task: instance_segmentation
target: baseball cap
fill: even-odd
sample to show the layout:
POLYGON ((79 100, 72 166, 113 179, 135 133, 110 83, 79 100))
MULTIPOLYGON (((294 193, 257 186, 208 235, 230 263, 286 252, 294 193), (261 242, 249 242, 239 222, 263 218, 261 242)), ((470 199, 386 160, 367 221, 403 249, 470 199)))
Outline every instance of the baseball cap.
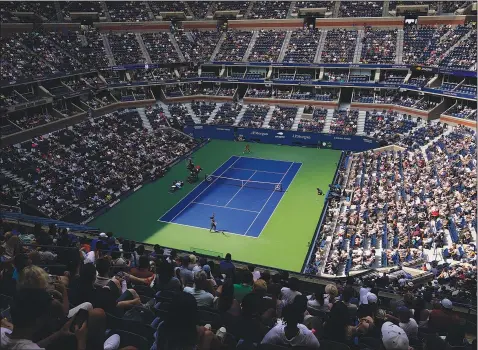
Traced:
POLYGON ((99 234, 99 237, 102 238, 107 238, 107 237, 106 233, 103 232, 99 234))
POLYGON ((211 271, 211 269, 209 265, 205 265, 202 267, 203 271, 205 271, 206 273, 210 273, 211 271))
POLYGON ((452 305, 453 305, 451 301, 449 299, 445 298, 446 299, 441 300, 441 302, 440 302, 443 307, 447 309, 452 309, 452 305))
POLYGON ((368 303, 377 303, 377 301, 378 299, 376 294, 372 293, 368 292, 370 293, 367 293, 367 299, 368 303))
POLYGON ((409 346, 409 341, 407 336, 404 330, 398 326, 390 322, 385 322, 381 329, 382 337, 382 341, 384 346, 386 350, 408 350, 409 346))

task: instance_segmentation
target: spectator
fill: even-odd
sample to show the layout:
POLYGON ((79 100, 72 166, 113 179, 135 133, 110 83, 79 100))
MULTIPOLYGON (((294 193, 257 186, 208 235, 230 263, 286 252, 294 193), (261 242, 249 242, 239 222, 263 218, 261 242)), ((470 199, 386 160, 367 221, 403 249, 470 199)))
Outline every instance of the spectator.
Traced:
POLYGON ((321 311, 325 312, 329 312, 332 306, 333 305, 327 302, 325 302, 325 289, 323 285, 317 285, 315 293, 312 295, 307 296, 308 300, 307 305, 311 308, 321 311))
POLYGON ((242 270, 237 270, 237 283, 234 284, 234 293, 235 297, 238 302, 241 302, 245 295, 250 294, 248 293, 252 292, 253 278, 252 273, 248 270, 244 270, 240 269, 242 270))
POLYGON ((97 274, 95 282, 94 281, 95 286, 102 287, 106 286, 110 280, 109 273, 109 272, 111 265, 108 259, 104 258, 101 258, 96 261, 96 268, 97 274))
POLYGON ((185 255, 181 258, 181 266, 177 269, 179 269, 179 277, 183 286, 192 286, 194 282, 194 277, 193 273, 189 268, 190 259, 189 256, 185 255))
POLYGON ((298 291, 299 287, 299 280, 294 277, 290 277, 288 281, 288 287, 283 287, 281 290, 281 299, 284 306, 292 303, 294 299, 297 295, 301 295, 302 294, 298 291))
POLYGON ((404 330, 390 322, 385 322, 381 328, 382 336, 382 342, 385 350, 409 350, 409 341, 407 336, 404 330))
POLYGON ((205 290, 208 289, 208 284, 206 272, 202 271, 199 271, 194 274, 194 287, 185 287, 183 291, 187 293, 192 294, 196 300, 198 307, 212 307, 213 305, 214 296, 210 293, 205 290))
POLYGON ((153 288, 158 291, 166 291, 179 292, 181 289, 181 282, 178 278, 174 276, 174 266, 170 263, 166 261, 162 261, 159 265, 153 288))
POLYGON ((221 273, 226 275, 227 276, 234 276, 235 272, 235 266, 232 262, 231 259, 231 255, 232 254, 228 253, 225 255, 225 259, 220 262, 220 269, 221 273))
POLYGON ((236 317, 240 315, 241 308, 239 303, 234 297, 234 285, 231 279, 226 279, 220 288, 219 286, 217 291, 218 297, 214 299, 214 308, 218 310, 222 314, 227 313, 231 315, 236 317))
POLYGON ((458 321, 458 317, 454 314, 452 310, 453 306, 452 302, 448 299, 445 298, 440 301, 441 308, 432 310, 429 317, 428 326, 429 328, 438 332, 446 332, 449 326, 454 323, 458 321))
POLYGON ((138 266, 139 267, 135 267, 131 268, 130 273, 132 275, 139 278, 149 278, 155 274, 150 270, 150 262, 148 257, 144 255, 140 255, 138 261, 139 261, 138 266))
POLYGON ((283 321, 270 330, 265 336, 261 343, 266 344, 278 345, 292 347, 298 346, 310 348, 319 348, 320 344, 314 334, 306 326, 302 324, 304 320, 304 316, 303 314, 296 304, 290 304, 285 306, 282 313, 283 315, 283 321))
POLYGON ((417 337, 418 329, 418 325, 416 321, 412 318, 410 317, 411 315, 410 310, 406 307, 402 307, 398 309, 399 315, 399 325, 406 333, 409 338, 415 338, 417 337))
POLYGON ((218 340, 211 331, 202 326, 197 326, 198 320, 198 305, 196 300, 190 293, 181 292, 174 295, 168 310, 168 317, 158 326, 158 335, 156 338, 156 347, 159 349, 172 350, 192 348, 205 349, 214 349, 218 348, 220 344, 218 340))
POLYGON ((353 291, 352 287, 346 286, 348 287, 345 287, 342 293, 342 297, 341 299, 343 303, 347 306, 349 313, 349 317, 353 318, 356 316, 358 308, 356 304, 351 303, 351 299, 353 298, 354 289, 353 291))

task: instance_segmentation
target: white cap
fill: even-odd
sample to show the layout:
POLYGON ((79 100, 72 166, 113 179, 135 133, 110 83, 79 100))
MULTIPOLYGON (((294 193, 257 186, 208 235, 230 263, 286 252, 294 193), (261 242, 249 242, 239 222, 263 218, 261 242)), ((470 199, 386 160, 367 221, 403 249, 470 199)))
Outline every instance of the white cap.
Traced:
POLYGON ((441 302, 440 302, 443 307, 447 309, 452 309, 452 305, 453 305, 451 301, 450 300, 445 298, 446 299, 441 300, 441 302))
POLYGON ((370 293, 367 293, 367 299, 368 303, 377 303, 377 301, 378 299, 376 294, 372 293, 368 292, 370 293))
POLYGON ((99 234, 99 237, 102 238, 107 238, 107 237, 106 233, 103 232, 99 234))
POLYGON ((409 341, 407 336, 404 330, 398 326, 390 322, 385 322, 381 329, 382 337, 382 341, 384 346, 386 350, 408 350, 409 346, 409 341))

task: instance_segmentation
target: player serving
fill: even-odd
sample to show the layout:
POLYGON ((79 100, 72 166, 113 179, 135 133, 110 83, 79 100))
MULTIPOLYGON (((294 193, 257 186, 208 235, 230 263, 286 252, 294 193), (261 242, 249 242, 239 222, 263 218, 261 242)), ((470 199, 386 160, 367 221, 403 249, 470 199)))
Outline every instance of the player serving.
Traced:
POLYGON ((245 148, 243 152, 243 154, 247 153, 251 153, 250 147, 248 143, 247 145, 246 143, 245 148))
POLYGON ((210 232, 217 232, 216 226, 217 228, 217 223, 215 219, 215 213, 212 213, 214 214, 210 217, 211 223, 210 232))

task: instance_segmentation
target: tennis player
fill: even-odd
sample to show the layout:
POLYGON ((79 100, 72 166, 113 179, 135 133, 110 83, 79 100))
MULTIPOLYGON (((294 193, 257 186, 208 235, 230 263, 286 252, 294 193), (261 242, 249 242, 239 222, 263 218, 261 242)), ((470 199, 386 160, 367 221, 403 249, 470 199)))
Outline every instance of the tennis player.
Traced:
POLYGON ((248 143, 247 145, 246 143, 245 148, 243 152, 243 154, 247 153, 251 153, 250 147, 248 143))
POLYGON ((211 219, 211 223, 210 232, 217 232, 217 231, 216 227, 217 223, 215 219, 215 213, 213 213, 213 215, 209 218, 211 219))

